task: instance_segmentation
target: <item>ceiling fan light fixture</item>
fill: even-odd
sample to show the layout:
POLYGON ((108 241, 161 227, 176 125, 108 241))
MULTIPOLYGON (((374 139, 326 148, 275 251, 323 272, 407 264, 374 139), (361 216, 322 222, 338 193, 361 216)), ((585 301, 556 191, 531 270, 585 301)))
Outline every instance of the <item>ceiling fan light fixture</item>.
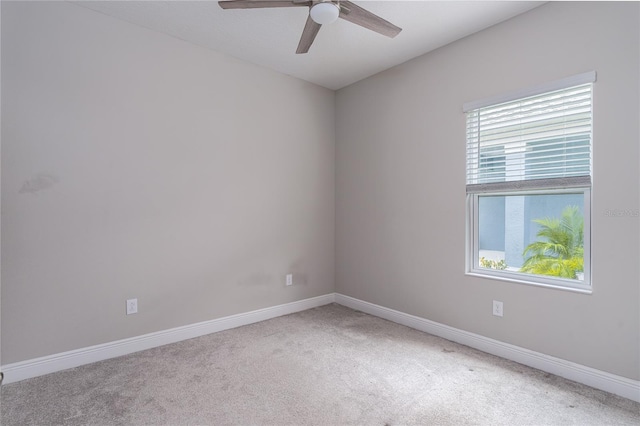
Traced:
POLYGON ((310 10, 310 15, 312 20, 317 23, 322 25, 331 23, 335 22, 338 18, 340 11, 339 7, 331 1, 326 2, 318 3, 313 6, 310 10))

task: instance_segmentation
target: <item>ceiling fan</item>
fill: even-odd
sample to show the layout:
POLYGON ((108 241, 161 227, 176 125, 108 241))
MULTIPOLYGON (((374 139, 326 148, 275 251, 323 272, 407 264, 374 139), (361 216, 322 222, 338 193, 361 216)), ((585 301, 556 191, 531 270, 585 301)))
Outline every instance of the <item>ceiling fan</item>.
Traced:
POLYGON ((331 23, 340 18, 392 38, 400 33, 402 29, 349 1, 343 0, 293 0, 283 1, 261 0, 229 0, 217 2, 224 9, 240 9, 286 7, 309 7, 309 15, 296 51, 296 54, 307 53, 322 25, 331 23))

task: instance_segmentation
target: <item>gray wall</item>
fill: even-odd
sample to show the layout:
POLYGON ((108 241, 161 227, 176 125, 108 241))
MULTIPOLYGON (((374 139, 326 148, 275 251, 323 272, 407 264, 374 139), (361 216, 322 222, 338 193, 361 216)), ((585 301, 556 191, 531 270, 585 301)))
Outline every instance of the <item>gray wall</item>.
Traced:
POLYGON ((2 362, 10 363, 334 292, 334 193, 335 159, 334 92, 137 27, 69 3, 2 3, 2 362), (125 299, 138 297, 139 314, 125 316, 125 299), (285 274, 293 271, 295 286, 285 288, 285 274))
POLYGON ((336 286, 338 292, 475 333, 633 379, 640 379, 639 352, 640 321, 639 218, 632 215, 611 216, 607 209, 639 209, 639 139, 640 11, 638 3, 549 3, 534 10, 346 88, 337 92, 336 259, 336 286), (592 215, 593 291, 591 295, 465 276, 465 120, 462 104, 591 70, 598 71, 598 80, 594 87, 594 118, 592 215), (492 299, 504 301, 504 318, 491 316, 492 299))

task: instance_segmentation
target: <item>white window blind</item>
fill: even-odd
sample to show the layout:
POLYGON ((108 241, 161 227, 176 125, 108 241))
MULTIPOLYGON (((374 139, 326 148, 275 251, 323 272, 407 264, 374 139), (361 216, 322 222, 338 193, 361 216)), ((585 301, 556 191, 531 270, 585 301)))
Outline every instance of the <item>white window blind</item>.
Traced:
POLYGON ((467 192, 472 193, 533 188, 543 189, 591 186, 592 83, 587 83, 498 104, 481 107, 467 111, 467 192))

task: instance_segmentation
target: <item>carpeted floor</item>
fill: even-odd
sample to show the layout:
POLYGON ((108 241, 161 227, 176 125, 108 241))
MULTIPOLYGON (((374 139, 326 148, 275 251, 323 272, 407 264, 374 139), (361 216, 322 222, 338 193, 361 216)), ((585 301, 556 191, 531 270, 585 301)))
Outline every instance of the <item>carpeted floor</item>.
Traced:
POLYGON ((62 372, 1 386, 1 425, 425 425, 640 425, 640 404, 375 317, 334 304, 62 372))

